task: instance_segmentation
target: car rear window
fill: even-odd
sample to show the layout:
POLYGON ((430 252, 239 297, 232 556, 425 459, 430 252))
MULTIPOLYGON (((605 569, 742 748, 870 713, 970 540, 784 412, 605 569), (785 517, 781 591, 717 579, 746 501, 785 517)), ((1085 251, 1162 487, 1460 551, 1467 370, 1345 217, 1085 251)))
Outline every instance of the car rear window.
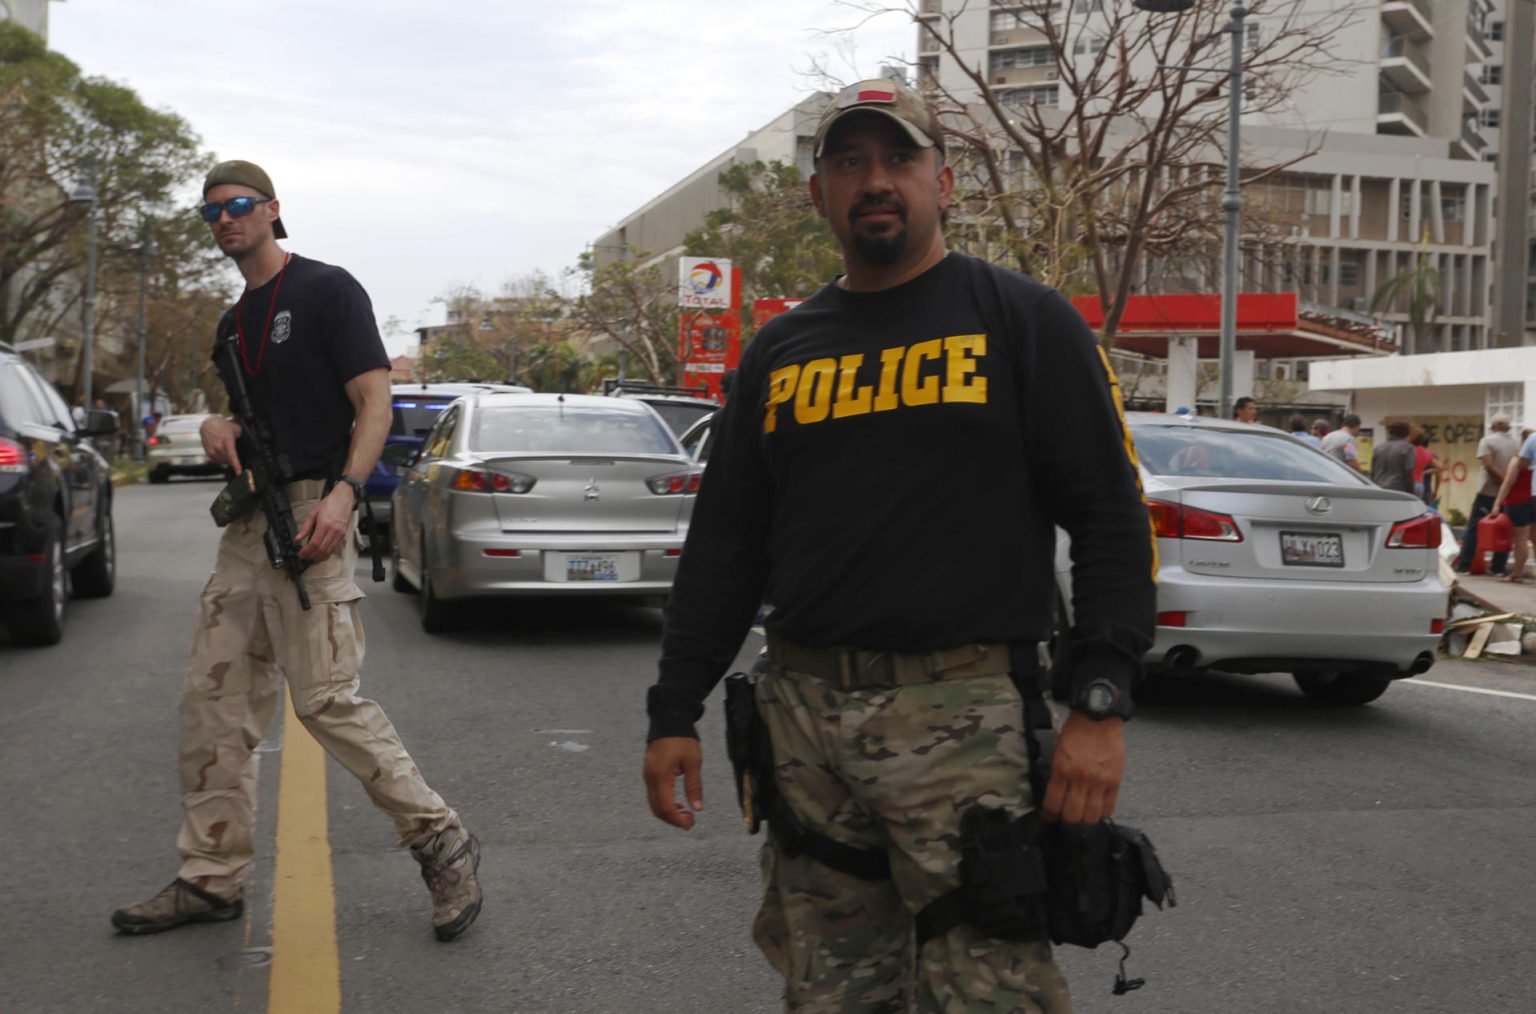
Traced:
POLYGON ((556 406, 528 406, 524 407, 485 407, 478 413, 469 443, 472 450, 497 452, 646 453, 679 454, 680 449, 672 435, 654 416, 638 412, 588 408, 563 408, 556 406))
POLYGON ((1250 432, 1208 429, 1182 425, 1133 427, 1135 447, 1142 466, 1151 474, 1163 476, 1201 476, 1263 480, 1340 483, 1348 480, 1358 483, 1359 479, 1344 465, 1287 435, 1257 430, 1250 432))
POLYGON ((398 399, 393 402, 392 421, 390 435, 423 437, 431 429, 440 413, 453 401, 452 397, 438 397, 398 399))

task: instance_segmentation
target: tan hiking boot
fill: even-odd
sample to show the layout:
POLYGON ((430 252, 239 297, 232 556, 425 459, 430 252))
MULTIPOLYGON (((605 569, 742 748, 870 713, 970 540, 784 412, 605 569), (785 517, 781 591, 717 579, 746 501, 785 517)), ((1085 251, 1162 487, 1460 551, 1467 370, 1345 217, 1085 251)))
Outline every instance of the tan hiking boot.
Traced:
POLYGON ((422 866, 421 873, 431 893, 434 907, 433 927, 439 941, 448 941, 461 934, 476 920, 484 898, 476 877, 480 858, 478 840, 459 825, 444 830, 426 841, 410 847, 412 854, 422 866))
POLYGON ((177 879, 156 895, 148 900, 116 910, 111 917, 112 924, 122 933, 132 935, 158 933, 191 923, 223 922, 239 918, 243 911, 243 899, 238 895, 232 899, 224 899, 210 893, 183 879, 177 879))

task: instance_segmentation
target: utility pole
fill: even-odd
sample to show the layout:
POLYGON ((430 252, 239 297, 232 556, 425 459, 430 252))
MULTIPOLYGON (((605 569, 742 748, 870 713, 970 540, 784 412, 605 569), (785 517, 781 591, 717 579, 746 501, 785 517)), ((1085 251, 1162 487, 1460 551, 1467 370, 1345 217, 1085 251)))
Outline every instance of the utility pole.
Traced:
POLYGON ((82 353, 83 386, 80 395, 82 406, 87 413, 93 409, 93 353, 95 317, 95 286, 97 243, 97 215, 99 200, 97 189, 97 163, 93 155, 85 160, 86 178, 75 189, 69 198, 69 203, 88 205, 87 265, 84 287, 82 353))
POLYGON ((135 461, 143 461, 145 453, 144 405, 147 337, 147 286, 150 257, 158 252, 151 233, 149 219, 144 219, 141 225, 139 310, 138 326, 139 334, 133 424, 134 442, 131 453, 135 461))
POLYGON ((1497 191, 1498 210, 1493 263, 1495 272, 1494 315, 1490 346, 1518 346, 1524 344, 1530 229, 1532 144, 1533 68, 1529 55, 1536 36, 1536 0, 1510 0, 1506 6, 1500 128, 1497 191))

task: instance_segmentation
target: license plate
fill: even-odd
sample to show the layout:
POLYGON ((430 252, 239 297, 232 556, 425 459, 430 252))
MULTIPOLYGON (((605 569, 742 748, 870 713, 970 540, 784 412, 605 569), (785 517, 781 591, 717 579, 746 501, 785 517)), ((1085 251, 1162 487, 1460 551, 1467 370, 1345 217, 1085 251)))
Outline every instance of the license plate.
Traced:
POLYGON ((566 558, 566 581, 590 581, 615 582, 621 580, 619 568, 619 558, 612 554, 596 554, 584 555, 568 554, 566 558))
POLYGON ((1314 533, 1280 532, 1281 556, 1283 565, 1341 568, 1345 565, 1342 544, 1342 535, 1334 533, 1314 533))

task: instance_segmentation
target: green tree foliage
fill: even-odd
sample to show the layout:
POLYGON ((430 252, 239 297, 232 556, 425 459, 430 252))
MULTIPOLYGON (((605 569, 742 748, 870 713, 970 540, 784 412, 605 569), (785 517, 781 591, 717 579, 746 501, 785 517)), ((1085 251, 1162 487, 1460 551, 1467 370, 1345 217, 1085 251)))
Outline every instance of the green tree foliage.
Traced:
POLYGON ((677 345, 679 310, 677 303, 676 260, 652 261, 649 251, 634 251, 624 259, 599 264, 590 252, 584 253, 570 274, 584 293, 571 303, 568 316, 575 329, 595 337, 611 337, 625 353, 626 376, 666 384, 675 383, 678 374, 677 345))
POLYGON ((1413 263, 1383 283, 1372 296, 1371 307, 1372 311, 1405 303, 1414 346, 1404 351, 1413 352, 1428 351, 1430 333, 1438 311, 1438 303, 1442 282, 1441 275, 1433 260, 1429 250, 1430 240, 1429 232, 1426 228, 1421 236, 1420 249, 1413 263))
POLYGON ((730 202, 728 207, 707 213, 704 226, 688 233, 683 243, 690 255, 729 258, 742 272, 744 307, 759 298, 807 298, 842 271, 841 254, 833 233, 814 209, 805 180, 796 166, 776 161, 766 164, 760 161, 731 167, 719 175, 719 184, 730 202))

